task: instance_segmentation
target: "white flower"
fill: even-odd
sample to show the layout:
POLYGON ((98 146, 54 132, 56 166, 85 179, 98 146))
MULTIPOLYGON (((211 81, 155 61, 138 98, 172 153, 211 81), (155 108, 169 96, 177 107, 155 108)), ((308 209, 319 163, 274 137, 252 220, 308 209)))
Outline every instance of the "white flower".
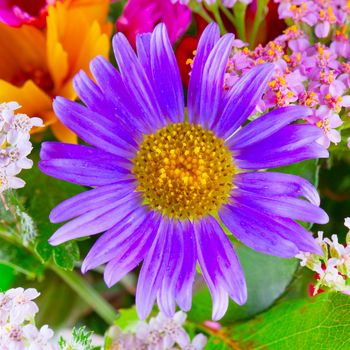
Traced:
POLYGON ((320 264, 316 269, 315 271, 320 275, 319 279, 321 283, 321 285, 323 285, 333 290, 337 291, 341 291, 345 289, 346 285, 345 280, 343 276, 339 274, 337 267, 341 262, 340 260, 334 258, 330 258, 328 262, 326 269, 323 269, 320 264))
POLYGON ((46 325, 42 326, 39 331, 33 324, 29 324, 23 327, 23 334, 28 344, 27 350, 53 350, 58 349, 58 346, 51 343, 50 342, 54 335, 54 332, 46 325))
POLYGON ((164 314, 160 313, 155 317, 150 319, 149 324, 143 321, 138 323, 136 329, 136 334, 122 332, 118 329, 114 329, 114 335, 112 335, 116 348, 120 349, 147 350, 174 350, 178 349, 187 350, 202 350, 207 342, 205 335, 199 334, 193 339, 192 344, 189 336, 183 326, 187 317, 186 313, 179 311, 171 318, 165 316, 164 314))
POLYGON ((0 328, 0 342, 1 350, 22 350, 26 349, 24 341, 24 337, 22 328, 20 327, 21 326, 8 324, 0 328))
POLYGON ((40 295, 36 289, 30 288, 26 290, 22 288, 18 288, 14 289, 10 289, 4 294, 9 297, 12 301, 12 306, 10 312, 9 318, 11 323, 16 324, 22 324, 25 320, 29 320, 33 318, 35 314, 39 311, 38 307, 32 300, 36 298, 40 295))
POLYGON ((203 350, 207 342, 207 338, 202 334, 199 334, 195 336, 192 342, 193 343, 189 345, 184 347, 183 350, 203 350))
POLYGON ((348 217, 344 219, 344 224, 350 231, 350 217, 348 217))
POLYGON ((34 127, 39 127, 43 125, 41 118, 30 118, 24 114, 16 114, 14 111, 21 107, 15 102, 13 102, 0 104, 0 194, 4 191, 10 188, 19 188, 25 185, 24 181, 15 177, 23 169, 30 169, 34 163, 29 159, 27 157, 32 150, 32 145, 30 141, 30 130, 34 127))

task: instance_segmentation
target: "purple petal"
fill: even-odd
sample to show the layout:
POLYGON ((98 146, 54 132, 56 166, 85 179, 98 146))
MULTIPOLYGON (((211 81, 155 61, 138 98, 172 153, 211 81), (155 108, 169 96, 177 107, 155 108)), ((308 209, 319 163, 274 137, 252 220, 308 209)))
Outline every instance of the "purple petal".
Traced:
POLYGON ((141 205, 142 203, 138 193, 132 193, 117 201, 103 207, 93 210, 82 215, 67 223, 58 229, 49 240, 50 244, 57 245, 70 240, 96 234, 107 230, 116 224, 119 220, 127 215, 141 205))
POLYGON ((264 196, 281 196, 304 197, 316 206, 320 206, 320 198, 318 193, 314 186, 306 180, 298 176, 275 172, 251 172, 247 173, 241 173, 234 176, 234 185, 242 190, 249 191, 264 196))
POLYGON ((211 128, 218 115, 219 109, 222 102, 224 89, 223 90, 224 78, 229 56, 231 52, 232 44, 234 38, 234 34, 226 34, 218 41, 210 53, 204 67, 201 85, 200 100, 200 113, 199 120, 200 124, 208 128, 211 128))
POLYGON ((181 272, 179 274, 177 282, 175 295, 176 301, 182 310, 189 311, 191 307, 192 301, 192 290, 196 269, 196 244, 194 232, 193 224, 189 222, 182 222, 180 226, 182 231, 181 233, 185 240, 185 253, 183 257, 181 268, 181 272))
POLYGON ((314 238, 310 232, 309 232, 303 227, 294 221, 287 218, 278 217, 273 219, 284 227, 284 229, 279 231, 279 235, 284 238, 291 241, 297 246, 300 251, 313 253, 314 254, 323 255, 323 251, 314 238))
POLYGON ((86 186, 101 186, 111 184, 131 176, 131 172, 124 167, 121 167, 117 162, 102 160, 97 158, 96 160, 80 159, 74 159, 71 158, 67 159, 53 159, 40 161, 38 165, 41 171, 50 176, 66 181, 86 186))
POLYGON ((140 137, 140 132, 143 133, 149 132, 151 123, 147 115, 142 114, 142 111, 137 104, 133 95, 126 87, 119 73, 114 66, 103 57, 98 56, 90 62, 90 69, 95 79, 103 91, 108 101, 113 107, 113 114, 120 124, 126 129, 140 137))
POLYGON ((295 124, 286 126, 273 135, 255 144, 233 152, 235 161, 238 167, 242 169, 260 169, 278 167, 309 159, 318 158, 324 158, 328 157, 328 151, 315 141, 322 135, 322 130, 316 126, 303 124, 295 124))
POLYGON ((144 221, 144 227, 146 224, 146 228, 141 226, 139 229, 129 236, 130 240, 125 241, 122 246, 118 247, 114 252, 115 258, 108 263, 105 270, 104 277, 106 284, 110 287, 116 283, 128 273, 132 270, 142 261, 149 250, 155 238, 157 230, 158 229, 160 220, 153 221, 151 217, 149 222, 144 221))
POLYGON ((227 309, 228 304, 227 299, 227 294, 237 303, 241 305, 245 303, 247 298, 247 290, 243 271, 231 243, 222 229, 215 219, 209 216, 194 226, 197 245, 197 251, 199 263, 205 280, 211 293, 213 301, 213 312, 212 316, 213 320, 218 320, 223 316, 227 309))
POLYGON ((172 222, 165 218, 163 218, 158 231, 157 236, 144 260, 140 273, 137 286, 136 295, 136 309, 141 320, 145 319, 151 311, 156 298, 157 293, 161 285, 168 262, 171 247, 169 243, 169 234, 172 230, 172 222))
POLYGON ((169 237, 169 245, 171 246, 171 250, 169 255, 169 259, 165 270, 164 277, 157 296, 158 304, 160 311, 168 317, 173 317, 175 312, 176 305, 175 302, 176 283, 178 279, 184 255, 184 238, 181 231, 178 230, 179 223, 172 222, 172 232, 168 231, 169 237))
POLYGON ((276 109, 254 120, 240 130, 229 139, 227 143, 230 149, 240 149, 256 143, 274 134, 281 129, 295 120, 302 119, 308 116, 311 111, 309 108, 302 106, 289 106, 276 109))
POLYGON ((105 151, 101 150, 97 148, 83 145, 69 144, 64 143, 60 142, 43 142, 40 152, 40 156, 41 160, 64 159, 98 160, 115 162, 119 162, 127 164, 131 162, 124 158, 105 151))
POLYGON ((299 251, 292 241, 283 238, 279 234, 281 229, 281 225, 276 224, 276 222, 267 216, 262 214, 257 210, 252 209, 238 205, 237 206, 225 205, 219 210, 219 215, 224 224, 232 233, 237 239, 249 247, 257 251, 276 256, 287 258, 294 257, 299 251))
POLYGON ((141 33, 143 34, 138 34, 136 37, 136 44, 137 52, 139 60, 144 68, 145 71, 148 77, 152 76, 151 63, 151 40, 152 34, 150 33, 141 33))
POLYGON ((229 137, 235 130, 243 124, 248 117, 252 114, 256 107, 258 102, 261 98, 274 71, 274 65, 269 63, 259 65, 251 69, 240 78, 227 94, 227 101, 223 108, 221 116, 215 128, 215 133, 219 136, 225 139, 229 137))
POLYGON ((81 138, 88 143, 98 148, 123 157, 130 158, 133 156, 134 152, 132 145, 124 140, 129 137, 124 136, 117 123, 114 123, 110 120, 100 115, 77 103, 61 97, 56 97, 53 104, 54 111, 61 121, 66 126, 74 132, 81 138))
POLYGON ((39 163, 39 168, 45 173, 51 176, 78 184, 90 186, 99 186, 117 182, 121 178, 130 175, 131 164, 129 160, 93 147, 81 145, 75 145, 56 142, 43 142, 40 154, 42 160, 39 163))
POLYGON ((233 201, 239 205, 244 205, 258 210, 267 215, 278 216, 309 222, 323 224, 327 223, 329 220, 328 216, 324 211, 324 210, 313 204, 305 200, 286 196, 272 197, 264 196, 249 192, 235 189, 232 194, 233 201))
POLYGON ((159 220, 152 211, 151 213, 146 206, 141 206, 121 219, 109 230, 99 237, 89 252, 83 263, 82 268, 83 273, 109 261, 118 257, 122 257, 130 248, 135 243, 147 238, 151 235, 154 228, 159 226, 159 220))
POLYGON ((179 68, 164 24, 158 24, 153 32, 151 40, 151 62, 153 77, 153 82, 156 95, 164 116, 166 118, 175 123, 184 121, 184 100, 182 84, 179 68))
POLYGON ((108 185, 97 188, 81 193, 66 200, 55 207, 50 214, 50 221, 53 223, 57 223, 69 220, 88 212, 105 206, 122 198, 129 193, 134 191, 136 187, 133 180, 126 180, 128 181, 123 181, 110 185, 108 185))
POLYGON ((193 67, 190 78, 188 92, 188 117, 190 123, 196 123, 199 121, 200 113, 201 89, 203 72, 206 62, 211 51, 220 37, 220 33, 219 28, 217 24, 213 22, 206 27, 201 36, 197 49, 196 55, 194 61, 193 67))
POLYGON ((73 82, 73 86, 79 97, 84 103, 87 107, 93 111, 103 115, 104 117, 112 119, 116 118, 115 114, 116 112, 114 107, 110 101, 106 98, 105 93, 101 90, 99 86, 94 83, 84 71, 80 70, 75 76, 73 82))
POLYGON ((113 39, 113 46, 115 55, 124 83, 132 94, 141 111, 144 116, 149 118, 151 126, 155 125, 159 128, 165 125, 165 119, 164 119, 153 88, 145 71, 129 43, 123 34, 117 33, 113 39))

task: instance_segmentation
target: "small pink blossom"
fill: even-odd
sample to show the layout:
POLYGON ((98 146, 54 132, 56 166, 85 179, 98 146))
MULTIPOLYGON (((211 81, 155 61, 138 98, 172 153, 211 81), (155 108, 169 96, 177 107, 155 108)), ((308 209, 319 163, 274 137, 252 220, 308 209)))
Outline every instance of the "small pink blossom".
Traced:
POLYGON ((315 110, 313 115, 308 118, 309 122, 319 127, 323 130, 324 134, 318 141, 318 142, 325 147, 329 147, 331 142, 336 144, 340 142, 341 139, 340 134, 336 129, 338 127, 343 123, 338 114, 334 112, 330 109, 325 106, 321 106, 319 109, 315 110))

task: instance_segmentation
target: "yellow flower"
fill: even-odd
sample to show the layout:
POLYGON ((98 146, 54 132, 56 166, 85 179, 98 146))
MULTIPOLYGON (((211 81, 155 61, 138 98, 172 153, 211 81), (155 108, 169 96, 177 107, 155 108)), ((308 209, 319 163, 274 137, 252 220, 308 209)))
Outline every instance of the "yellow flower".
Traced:
POLYGON ((72 82, 73 77, 80 69, 87 70, 90 60, 99 54, 108 58, 112 28, 111 24, 107 22, 109 0, 67 0, 48 7, 47 26, 45 31, 26 25, 19 28, 9 27, 0 23, 0 102, 17 101, 22 107, 21 112, 31 116, 38 116, 42 118, 46 126, 50 126, 54 134, 59 140, 73 143, 77 142, 77 137, 59 122, 52 109, 52 100, 56 95, 64 96, 73 100, 77 97, 73 89, 72 82))

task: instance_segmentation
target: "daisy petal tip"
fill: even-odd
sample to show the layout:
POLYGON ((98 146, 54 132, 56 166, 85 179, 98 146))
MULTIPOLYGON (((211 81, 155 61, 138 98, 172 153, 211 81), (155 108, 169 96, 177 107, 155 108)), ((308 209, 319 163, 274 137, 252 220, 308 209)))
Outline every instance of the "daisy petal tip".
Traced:
POLYGON ((83 263, 81 267, 81 272, 82 274, 86 274, 89 270, 88 266, 85 265, 83 261, 83 263))
POLYGON ((329 217, 328 215, 324 210, 323 213, 322 217, 320 221, 321 221, 320 224, 327 224, 329 221, 329 217))
POLYGON ((226 313, 226 309, 225 311, 219 310, 213 310, 212 315, 212 321, 220 321, 225 314, 226 313))
POLYGON ((104 275, 104 279, 105 283, 108 288, 111 288, 114 284, 110 277, 111 276, 106 275, 106 272, 104 275))
POLYGON ((147 318, 150 313, 150 309, 149 311, 145 309, 145 306, 140 306, 139 303, 136 303, 136 310, 140 320, 143 321, 147 318))
POLYGON ((56 235, 54 235, 48 239, 48 243, 53 246, 57 246, 62 243, 54 236, 56 235))
POLYGON ((56 224, 60 222, 58 219, 57 214, 55 210, 52 210, 50 214, 49 215, 49 219, 51 223, 56 224))

